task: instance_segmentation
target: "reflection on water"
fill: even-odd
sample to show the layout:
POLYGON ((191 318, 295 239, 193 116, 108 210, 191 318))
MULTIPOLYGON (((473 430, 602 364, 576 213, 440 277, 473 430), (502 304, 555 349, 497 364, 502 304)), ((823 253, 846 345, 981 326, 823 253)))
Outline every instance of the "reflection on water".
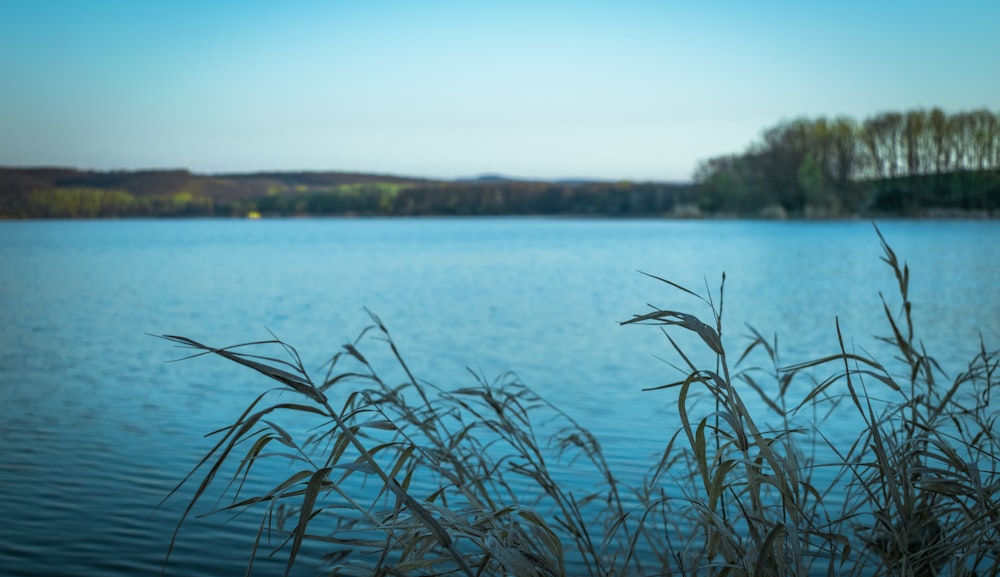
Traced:
MULTIPOLYGON (((768 335, 778 332, 783 361, 789 364, 836 351, 835 317, 853 346, 879 353, 873 334, 884 334, 879 291, 894 305, 894 279, 882 263, 877 239, 869 223, 686 222, 516 219, 456 220, 336 220, 221 221, 0 222, 0 363, 0 515, 0 573, 5 575, 78 574, 129 575, 158 571, 189 491, 155 508, 213 441, 201 435, 231 421, 258 392, 263 380, 219 360, 203 359, 167 364, 184 353, 145 333, 183 334, 218 346, 268 337, 268 329, 296 346, 313 369, 367 324, 366 306, 385 320, 416 374, 446 388, 471 384, 465 366, 491 376, 508 369, 599 435, 613 469, 639 479, 677 425, 669 394, 640 390, 673 380, 676 374, 656 356, 670 356, 667 343, 655 328, 617 326, 649 304, 708 316, 708 310, 696 300, 635 271, 641 270, 670 279, 699 292, 717 290, 722 270, 726 272, 724 339, 731 352, 743 347, 746 322, 768 335)), ((915 315, 928 349, 950 372, 961 368, 976 350, 980 330, 989 345, 1000 342, 998 222, 896 222, 881 225, 888 239, 911 267, 915 315)), ((248 514, 222 526, 222 518, 194 519, 180 532, 168 575, 239 574, 259 522, 248 514)), ((857 428, 850 422, 832 422, 831 437, 852 438, 857 428)), ((317 562, 314 550, 300 569, 305 574, 317 562)), ((284 567, 280 555, 272 563, 276 573, 284 567)))

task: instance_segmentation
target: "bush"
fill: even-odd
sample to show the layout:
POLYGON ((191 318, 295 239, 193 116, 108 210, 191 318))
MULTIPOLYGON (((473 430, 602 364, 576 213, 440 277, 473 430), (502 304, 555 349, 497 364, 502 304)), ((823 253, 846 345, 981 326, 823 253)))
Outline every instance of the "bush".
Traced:
POLYGON ((908 296, 909 271, 876 229, 902 298, 900 314, 882 299, 889 335, 883 339, 898 352, 899 374, 867 356, 848 351, 841 336, 838 354, 786 367, 780 364, 777 343, 755 331, 734 368, 760 357, 770 366, 733 369, 721 338, 724 278, 716 302, 667 280, 653 277, 703 302, 711 316, 711 325, 688 313, 656 309, 621 323, 660 325, 682 363, 680 377, 657 394, 674 394, 681 425, 640 483, 630 485, 614 473, 592 433, 508 373, 492 380, 473 373, 469 387, 445 391, 414 377, 380 319, 331 358, 321 379, 310 377, 294 348, 277 339, 219 349, 179 336, 162 336, 199 354, 214 354, 258 371, 295 395, 292 401, 265 390, 232 424, 219 431, 220 440, 183 482, 198 483, 177 530, 224 472, 233 480, 221 490, 229 497, 219 511, 230 515, 253 509, 263 516, 254 552, 273 532, 290 570, 306 539, 325 544, 330 575, 722 575, 745 576, 830 575, 1000 575, 1000 522, 997 415, 990 405, 998 356, 982 345, 966 369, 949 382, 915 336, 908 296), (865 426, 845 448, 823 434, 822 423, 843 403, 865 426), (263 494, 246 495, 245 480, 272 460, 288 460, 294 471, 263 494), (714 358, 710 368, 696 366, 671 336, 678 329, 694 332, 714 358), (591 469, 583 477, 604 479, 599 490, 578 485, 566 472, 566 462, 591 469), (746 390, 760 395, 770 414, 753 416, 741 396, 746 390), (792 382, 812 383, 803 399, 791 398, 792 382), (363 354, 371 332, 387 349, 363 354), (835 471, 823 486, 812 473, 821 467, 835 471), (709 407, 692 399, 708 392, 709 407), (400 376, 394 382, 376 366, 400 376), (260 350, 276 346, 282 357, 260 350))

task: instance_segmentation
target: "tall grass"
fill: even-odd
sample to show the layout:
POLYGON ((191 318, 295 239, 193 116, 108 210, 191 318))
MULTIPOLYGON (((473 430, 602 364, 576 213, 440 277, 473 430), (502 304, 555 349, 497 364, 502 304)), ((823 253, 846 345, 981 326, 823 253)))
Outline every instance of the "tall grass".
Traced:
POLYGON ((808 575, 1000 575, 1000 521, 997 413, 991 402, 998 356, 982 343, 965 370, 949 379, 917 338, 909 298, 909 272, 877 229, 885 262, 897 280, 900 303, 881 298, 889 336, 882 339, 897 353, 888 366, 848 347, 841 335, 834 355, 788 366, 780 361, 778 342, 751 328, 751 340, 734 363, 721 339, 725 276, 716 296, 699 294, 666 279, 653 277, 697 301, 708 313, 709 324, 690 313, 653 308, 621 323, 659 325, 676 357, 677 378, 649 395, 672 395, 681 423, 641 481, 627 481, 613 471, 594 434, 508 373, 491 380, 473 372, 466 387, 446 391, 414 376, 379 317, 355 340, 342 346, 316 377, 308 373, 295 349, 277 338, 218 349, 182 336, 162 336, 200 355, 214 354, 257 371, 278 385, 261 393, 233 423, 215 432, 216 444, 182 482, 195 488, 177 529, 211 495, 222 494, 213 511, 231 515, 252 511, 262 518, 248 568, 260 554, 284 556, 290 571, 306 541, 325 547, 324 572, 335 575, 702 575, 763 576, 808 575), (846 441, 823 433, 827 422, 846 413, 860 424, 858 435, 846 441), (712 360, 702 367, 677 343, 678 330, 694 333, 712 360), (267 492, 251 492, 248 478, 288 469, 267 492), (287 468, 262 468, 264 461, 286 461, 287 468), (760 396, 749 410, 744 395, 760 396))

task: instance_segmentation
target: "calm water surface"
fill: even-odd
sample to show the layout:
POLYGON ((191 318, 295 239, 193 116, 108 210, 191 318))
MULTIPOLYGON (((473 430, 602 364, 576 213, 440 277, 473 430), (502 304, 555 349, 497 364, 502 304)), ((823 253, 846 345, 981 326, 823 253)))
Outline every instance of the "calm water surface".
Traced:
MULTIPOLYGON (((677 423, 667 394, 640 390, 674 380, 677 374, 657 357, 671 357, 665 338, 653 327, 620 327, 617 322, 648 310, 647 303, 711 318, 704 304, 636 271, 656 274, 718 299, 718 283, 725 270, 724 339, 730 351, 743 350, 748 324, 779 339, 785 364, 836 352, 835 317, 854 348, 880 351, 873 334, 884 334, 878 292, 897 305, 893 276, 881 262, 878 239, 868 222, 804 223, 493 219, 232 221, 0 222, 0 517, 0 575, 133 575, 158 573, 188 490, 155 508, 210 445, 201 435, 231 421, 266 383, 218 358, 167 363, 183 354, 148 334, 182 334, 217 346, 268 338, 268 329, 296 347, 312 369, 369 323, 364 306, 383 318, 417 375, 447 389, 471 384, 466 366, 490 377, 508 369, 599 435, 614 468, 640 476, 677 423)), ((911 297, 927 349, 951 372, 961 369, 977 348, 980 332, 991 349, 1000 344, 1000 222, 890 222, 880 224, 886 237, 912 270, 911 297)), ((250 514, 223 525, 223 517, 196 519, 182 529, 167 574, 188 576, 242 574, 257 521, 250 514)), ((255 575, 282 574, 281 556, 272 563, 259 562, 255 575)), ((307 575, 317 564, 309 555, 299 569, 307 575)))

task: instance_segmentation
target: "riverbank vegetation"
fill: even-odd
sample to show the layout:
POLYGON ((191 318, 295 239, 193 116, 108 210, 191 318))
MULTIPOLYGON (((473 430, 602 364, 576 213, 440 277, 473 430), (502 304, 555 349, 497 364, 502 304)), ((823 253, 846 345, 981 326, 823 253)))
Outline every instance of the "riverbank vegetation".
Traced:
POLYGON ((961 216, 994 217, 1000 212, 1000 114, 985 110, 948 114, 938 109, 901 112, 887 112, 859 121, 844 117, 786 120, 768 129, 743 152, 709 159, 699 164, 691 183, 586 181, 533 181, 491 177, 445 181, 383 175, 329 172, 301 172, 197 175, 184 170, 99 172, 52 168, 0 169, 0 218, 215 217, 275 216, 568 215, 578 216, 708 218, 730 217, 773 218, 837 218, 859 216, 961 216))
POLYGON ((509 373, 492 379, 472 372, 466 386, 443 389, 413 375, 382 321, 373 314, 371 327, 335 353, 319 375, 307 371, 294 348, 277 339, 217 349, 183 336, 163 336, 197 356, 217 355, 263 374, 276 389, 263 391, 234 422, 216 432, 217 443, 182 483, 193 487, 184 519, 208 506, 220 515, 260 515, 260 532, 250 561, 265 554, 283 557, 291 569, 306 544, 326 550, 323 573, 341 575, 589 575, 600 576, 653 575, 771 576, 806 575, 1000 575, 1000 437, 992 394, 997 385, 998 354, 982 342, 962 371, 948 377, 924 348, 913 322, 908 270, 879 232, 884 260, 898 287, 898 299, 882 299, 887 333, 883 340, 896 354, 883 362, 850 347, 838 327, 830 356, 785 365, 776 340, 756 332, 738 356, 722 337, 725 276, 716 294, 699 294, 664 278, 652 277, 704 309, 701 315, 653 307, 621 322, 624 326, 655 325, 665 335, 676 373, 647 394, 670 397, 678 426, 661 431, 657 423, 636 423, 636 433, 665 438, 660 456, 631 455, 648 470, 639 480, 612 469, 599 441, 585 427, 509 373), (852 439, 829 434, 829 420, 846 416, 859 424, 852 439), (269 478, 271 489, 254 494, 248 480, 269 478), (764 409, 748 410, 748 398, 760 397, 764 409))

